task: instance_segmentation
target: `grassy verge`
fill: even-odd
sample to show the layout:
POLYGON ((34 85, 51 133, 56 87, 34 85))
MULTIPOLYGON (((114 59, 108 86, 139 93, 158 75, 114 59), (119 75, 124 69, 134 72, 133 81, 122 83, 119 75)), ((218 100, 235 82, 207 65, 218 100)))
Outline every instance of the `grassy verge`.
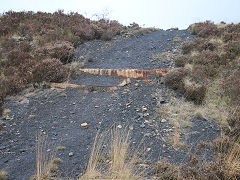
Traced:
POLYGON ((214 111, 211 119, 219 120, 229 131, 232 136, 239 137, 239 128, 240 118, 239 114, 240 84, 240 68, 239 64, 240 60, 240 24, 227 24, 221 23, 220 25, 216 25, 208 21, 206 22, 193 24, 188 28, 199 37, 191 42, 184 43, 182 46, 182 54, 175 59, 175 65, 180 67, 168 75, 166 77, 165 81, 168 86, 183 94, 187 99, 191 100, 197 104, 200 104, 214 111), (223 117, 219 117, 220 114, 223 117))
MULTIPOLYGON (((194 34, 199 35, 196 39, 190 42, 187 42, 182 45, 182 54, 175 58, 175 64, 178 68, 166 76, 165 80, 165 84, 183 95, 186 99, 195 103, 190 106, 189 102, 174 103, 176 104, 172 107, 168 107, 167 111, 174 112, 178 111, 184 107, 188 106, 191 113, 196 112, 195 115, 202 116, 209 119, 218 121, 223 128, 223 136, 219 138, 216 142, 218 157, 215 162, 205 164, 200 167, 195 168, 194 172, 190 173, 190 179, 237 179, 240 177, 239 168, 240 159, 239 154, 240 148, 239 144, 240 130, 240 86, 240 28, 240 24, 226 24, 223 22, 220 24, 214 24, 211 22, 207 21, 203 23, 197 23, 190 26, 189 29, 194 34)), ((174 167, 178 177, 183 175, 184 170, 179 170, 180 167, 174 167)), ((182 119, 181 114, 185 117, 189 113, 181 112, 178 117, 182 119)))

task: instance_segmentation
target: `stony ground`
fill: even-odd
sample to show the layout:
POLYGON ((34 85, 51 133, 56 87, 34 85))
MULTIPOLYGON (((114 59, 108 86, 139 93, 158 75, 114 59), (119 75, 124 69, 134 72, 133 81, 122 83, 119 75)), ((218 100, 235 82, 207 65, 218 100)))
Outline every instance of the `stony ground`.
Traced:
MULTIPOLYGON (((167 139, 175 134, 174 128, 172 124, 162 119, 157 115, 156 110, 165 104, 171 103, 170 90, 166 88, 162 81, 161 77, 152 76, 145 80, 137 80, 131 79, 131 83, 112 91, 104 89, 99 90, 91 89, 88 92, 77 89, 37 88, 39 89, 30 88, 17 96, 7 98, 3 108, 11 110, 7 118, 2 118, 6 126, 0 133, 0 169, 6 170, 9 174, 11 179, 29 179, 36 171, 36 160, 35 156, 36 142, 36 138, 39 132, 48 135, 48 146, 47 151, 62 159, 63 163, 60 166, 62 173, 62 177, 66 177, 75 179, 83 173, 86 168, 93 141, 98 129, 105 130, 109 129, 112 125, 120 125, 124 128, 130 125, 131 129, 131 141, 133 145, 138 143, 144 138, 143 146, 149 149, 147 154, 151 163, 154 164, 160 157, 166 158, 175 163, 183 163, 187 161, 190 153, 195 154, 201 142, 210 142, 219 135, 219 128, 215 123, 199 118, 191 119, 191 126, 181 137, 187 143, 184 147, 176 149, 172 145, 167 139), (56 146, 66 146, 65 150, 55 152, 56 146), (81 124, 87 122, 88 128, 81 127, 81 124)), ((171 57, 164 58, 159 60, 154 60, 151 56, 165 52, 175 55, 179 53, 178 47, 181 43, 172 41, 177 36, 184 40, 190 40, 194 37, 187 31, 157 31, 143 36, 122 37, 118 37, 113 40, 108 42, 96 41, 89 42, 80 46, 76 55, 78 57, 83 56, 86 60, 78 60, 85 63, 84 68, 120 69, 143 69, 174 68, 173 62, 171 57), (94 61, 87 61, 88 57, 94 61)), ((67 83, 82 84, 96 86, 115 86, 121 83, 122 79, 117 77, 99 76, 90 75, 86 73, 81 73, 77 78, 67 83)), ((210 147, 204 149, 200 156, 202 159, 210 160, 214 157, 210 147)))

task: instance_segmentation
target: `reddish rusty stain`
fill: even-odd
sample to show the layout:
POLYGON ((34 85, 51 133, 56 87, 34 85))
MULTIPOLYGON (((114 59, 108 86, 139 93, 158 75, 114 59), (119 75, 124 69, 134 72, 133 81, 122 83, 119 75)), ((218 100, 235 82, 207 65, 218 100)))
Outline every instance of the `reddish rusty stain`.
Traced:
POLYGON ((171 72, 171 69, 158 69, 148 70, 130 69, 80 69, 80 71, 88 73, 95 75, 102 75, 115 76, 125 78, 131 78, 138 79, 147 78, 149 74, 150 75, 160 75, 164 76, 170 72, 171 72))
POLYGON ((143 81, 147 83, 149 83, 153 81, 151 80, 141 80, 143 81))
MULTIPOLYGON (((129 69, 80 69, 80 71, 88 73, 95 75, 104 75, 120 77, 124 78, 124 81, 118 85, 119 86, 124 86, 131 82, 130 81, 131 78, 136 79, 144 79, 148 77, 150 75, 159 75, 164 76, 173 70, 169 69, 157 69, 149 70, 129 69)), ((95 93, 96 93, 104 89, 111 91, 113 91, 117 89, 117 86, 112 86, 112 87, 95 86, 87 85, 81 85, 62 83, 52 83, 51 82, 50 87, 55 88, 65 89, 66 88, 76 88, 82 90, 83 90, 84 93, 88 93, 90 88, 94 87, 97 89, 92 92, 95 93)), ((146 82, 150 82, 153 80, 142 80, 146 82)))
POLYGON ((50 83, 49 85, 51 86, 49 87, 63 89, 70 88, 74 88, 78 89, 83 90, 84 93, 88 93, 90 88, 94 87, 97 89, 93 91, 95 93, 99 91, 100 90, 105 89, 111 91, 113 91, 117 89, 117 87, 115 86, 99 86, 85 85, 81 85, 66 83, 50 83))

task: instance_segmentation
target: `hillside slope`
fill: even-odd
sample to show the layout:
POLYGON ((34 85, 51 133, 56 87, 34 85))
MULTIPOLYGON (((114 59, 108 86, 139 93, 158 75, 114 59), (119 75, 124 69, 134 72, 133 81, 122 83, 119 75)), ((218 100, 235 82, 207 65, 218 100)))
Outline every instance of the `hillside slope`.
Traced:
MULTIPOLYGON (((77 88, 51 88, 47 85, 36 89, 30 88, 16 96, 7 98, 4 104, 4 109, 8 109, 3 117, 3 121, 6 125, 0 136, 0 169, 4 169, 9 173, 10 179, 27 179, 36 173, 36 156, 35 152, 36 138, 39 131, 48 135, 48 145, 47 152, 62 159, 63 163, 59 166, 61 171, 61 177, 75 178, 81 176, 86 169, 94 138, 99 128, 103 131, 110 129, 114 125, 124 128, 131 127, 131 138, 132 146, 137 146, 143 140, 140 149, 147 148, 146 154, 149 158, 148 166, 153 167, 160 157, 165 158, 176 164, 185 163, 193 153, 203 161, 207 161, 215 159, 211 143, 220 133, 220 129, 216 123, 194 115, 195 112, 188 111, 187 120, 174 120, 174 112, 169 109, 171 117, 163 118, 160 111, 172 106, 179 95, 166 88, 159 76, 153 75, 143 79, 131 79, 119 86, 124 80, 118 77, 94 75, 78 71, 76 77, 66 83, 80 85, 87 85, 85 89, 77 88), (55 152, 56 146, 65 146, 64 150, 55 152), (82 123, 88 123, 87 128, 80 127, 82 123), (198 150, 202 143, 209 144, 198 150), (117 87, 111 90, 107 87, 117 87)), ((173 58, 179 54, 181 41, 190 41, 195 37, 188 31, 164 31, 163 30, 144 35, 127 37, 119 36, 108 42, 96 40, 82 44, 78 47, 76 55, 78 59, 77 63, 84 64, 84 69, 98 68, 105 69, 134 69, 145 70, 174 68, 173 58)), ((152 176, 154 172, 150 169, 147 176, 152 176)), ((185 106, 180 104, 180 110, 184 110, 185 106)), ((195 106, 193 103, 188 106, 195 106)))

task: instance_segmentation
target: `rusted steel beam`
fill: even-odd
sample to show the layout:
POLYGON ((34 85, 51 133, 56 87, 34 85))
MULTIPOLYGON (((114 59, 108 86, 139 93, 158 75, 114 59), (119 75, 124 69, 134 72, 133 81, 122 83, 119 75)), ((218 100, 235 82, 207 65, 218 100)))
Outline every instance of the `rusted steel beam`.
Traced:
POLYGON ((85 92, 94 91, 99 91, 104 90, 113 91, 117 89, 117 87, 115 86, 103 86, 87 85, 80 85, 68 83, 50 83, 49 86, 53 88, 65 89, 68 88, 73 88, 85 91, 85 92))
POLYGON ((159 75, 164 76, 170 72, 171 72, 171 69, 158 69, 148 70, 130 69, 80 69, 80 71, 91 74, 96 75, 104 75, 120 77, 125 78, 129 78, 138 79, 147 78, 149 74, 150 75, 159 75))

